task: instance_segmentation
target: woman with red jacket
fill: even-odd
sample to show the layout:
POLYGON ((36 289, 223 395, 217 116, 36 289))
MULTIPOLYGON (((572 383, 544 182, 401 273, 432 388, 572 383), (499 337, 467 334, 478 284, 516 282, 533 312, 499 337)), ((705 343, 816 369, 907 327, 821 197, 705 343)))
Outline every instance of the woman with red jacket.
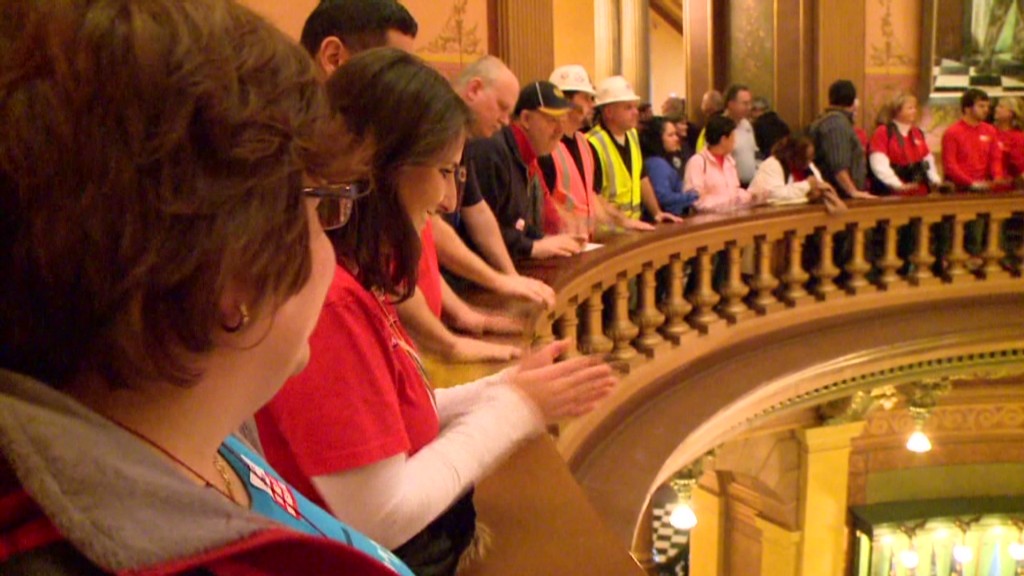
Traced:
POLYGON ((930 151, 922 131, 916 125, 918 113, 918 102, 916 97, 906 92, 899 92, 880 111, 878 123, 869 145, 869 165, 871 169, 876 194, 885 195, 917 196, 928 194, 930 184, 937 184, 941 181, 937 172, 934 158, 930 151))
POLYGON ((997 129, 997 136, 1002 148, 1003 158, 1003 164, 1006 176, 1010 178, 1020 178, 1024 173, 1024 101, 1018 97, 1007 97, 999 99, 994 112, 994 125, 997 129))

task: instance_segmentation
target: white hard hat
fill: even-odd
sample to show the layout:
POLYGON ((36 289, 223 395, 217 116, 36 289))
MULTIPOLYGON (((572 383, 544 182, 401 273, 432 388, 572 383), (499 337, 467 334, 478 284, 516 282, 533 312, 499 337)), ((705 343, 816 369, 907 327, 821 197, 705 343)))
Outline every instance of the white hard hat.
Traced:
POLYGON ((577 65, 565 65, 554 70, 549 79, 551 83, 555 84, 561 91, 582 92, 592 95, 595 94, 594 88, 584 67, 577 65))
POLYGON ((634 91, 624 76, 612 76, 602 81, 597 87, 597 92, 595 102, 597 106, 618 102, 640 101, 641 99, 634 91))

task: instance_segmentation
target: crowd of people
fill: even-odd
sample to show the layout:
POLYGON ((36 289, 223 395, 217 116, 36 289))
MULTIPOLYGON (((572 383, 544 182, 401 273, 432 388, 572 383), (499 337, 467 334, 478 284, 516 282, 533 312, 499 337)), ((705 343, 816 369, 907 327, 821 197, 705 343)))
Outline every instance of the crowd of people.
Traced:
MULTIPOLYGON (((557 342, 532 351, 482 340, 480 334, 520 334, 522 320, 469 305, 458 293, 468 285, 549 308, 556 298, 550 286, 517 273, 517 260, 571 257, 606 230, 650 231, 696 212, 726 212, 763 203, 824 202, 834 210, 850 199, 927 193, 943 181, 917 122, 917 99, 904 93, 892 99, 870 139, 855 130, 856 88, 839 80, 829 90, 830 108, 803 133, 795 133, 743 84, 704 95, 702 127, 688 121, 683 100, 671 97, 658 116, 642 114, 641 99, 622 75, 593 82, 584 67, 570 63, 525 83, 493 55, 472 63, 451 81, 410 52, 419 25, 397 0, 323 0, 306 20, 300 46, 233 0, 73 0, 13 4, 0 28, 0 315, 0 565, 5 573, 332 573, 450 575, 480 554, 472 487, 519 445, 557 422, 592 411, 616 385, 613 370, 598 358, 559 360, 569 343, 557 342), (424 351, 450 361, 517 361, 493 376, 448 389, 434 389, 421 356, 424 351)), ((1021 100, 1000 99, 990 125, 988 96, 972 88, 962 98, 963 117, 943 137, 944 177, 961 190, 1004 189, 1024 170, 1021 100)))

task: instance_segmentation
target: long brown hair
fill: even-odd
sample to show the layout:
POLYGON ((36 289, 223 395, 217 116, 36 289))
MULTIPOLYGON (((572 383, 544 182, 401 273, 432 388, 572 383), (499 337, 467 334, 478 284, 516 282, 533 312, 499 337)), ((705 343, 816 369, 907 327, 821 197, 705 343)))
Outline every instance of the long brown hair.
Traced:
POLYGON ((360 53, 340 67, 330 79, 327 88, 332 108, 341 115, 354 133, 373 142, 374 152, 371 164, 371 193, 357 201, 347 226, 328 232, 340 263, 354 265, 361 284, 369 290, 379 290, 400 301, 409 298, 415 289, 421 248, 418 233, 400 201, 397 186, 397 170, 403 166, 434 161, 466 132, 470 118, 469 110, 442 75, 415 56, 394 48, 377 48, 360 53))
POLYGON ((247 8, 225 0, 67 0, 59 2, 13 2, 0 23, 0 243, 0 367, 22 372, 58 387, 82 373, 96 374, 112 386, 159 380, 185 385, 199 377, 194 360, 214 348, 214 334, 221 329, 220 301, 227 284, 237 284, 254 296, 248 307, 254 315, 268 314, 305 284, 311 269, 307 215, 300 179, 304 170, 332 180, 354 178, 348 169, 331 167, 352 140, 331 128, 326 99, 307 53, 247 8))
POLYGON ((789 135, 779 140, 772 148, 771 155, 779 161, 783 169, 785 179, 788 179, 794 170, 806 170, 809 166, 811 161, 808 157, 807 151, 813 146, 813 141, 808 137, 804 135, 789 135))

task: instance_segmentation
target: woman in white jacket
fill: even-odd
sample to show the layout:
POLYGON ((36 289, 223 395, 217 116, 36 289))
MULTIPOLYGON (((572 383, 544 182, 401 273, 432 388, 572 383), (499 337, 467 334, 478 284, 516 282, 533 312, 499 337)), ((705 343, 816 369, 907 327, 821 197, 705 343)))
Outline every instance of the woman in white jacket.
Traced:
POLYGON ((839 200, 833 188, 822 177, 812 160, 815 153, 813 142, 805 136, 790 136, 782 139, 773 147, 771 156, 761 163, 749 188, 750 193, 763 195, 769 204, 800 204, 816 201, 824 198, 830 202, 839 200))

